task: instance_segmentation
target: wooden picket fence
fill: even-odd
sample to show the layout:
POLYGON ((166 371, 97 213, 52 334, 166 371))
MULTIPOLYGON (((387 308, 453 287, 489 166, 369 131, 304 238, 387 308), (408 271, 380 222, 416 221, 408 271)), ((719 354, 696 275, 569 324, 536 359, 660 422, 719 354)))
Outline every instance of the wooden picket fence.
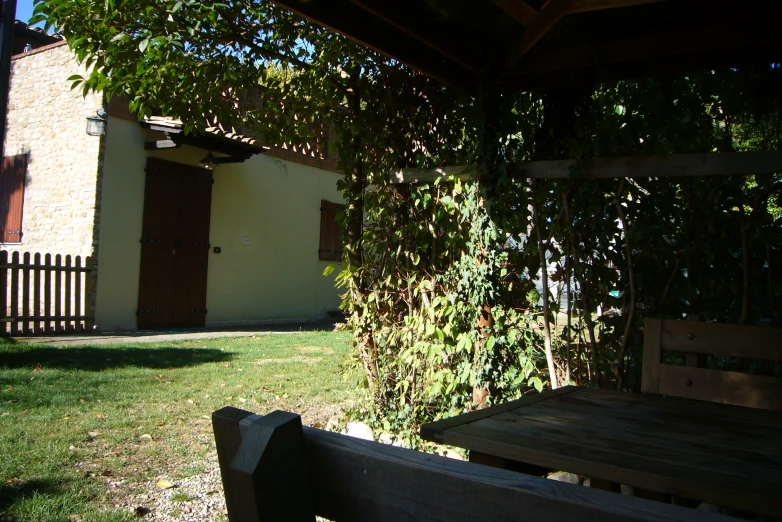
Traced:
POLYGON ((85 257, 83 265, 81 256, 46 255, 14 252, 10 256, 8 251, 0 251, 0 332, 4 335, 27 335, 84 331, 91 330, 94 320, 91 310, 87 310, 87 298, 92 286, 89 273, 93 271, 93 258, 85 257))

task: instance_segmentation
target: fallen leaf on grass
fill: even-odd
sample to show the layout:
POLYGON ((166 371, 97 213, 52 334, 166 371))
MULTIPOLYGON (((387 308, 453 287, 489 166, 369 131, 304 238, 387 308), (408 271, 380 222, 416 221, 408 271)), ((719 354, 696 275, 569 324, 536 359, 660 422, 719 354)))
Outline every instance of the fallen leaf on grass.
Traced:
POLYGON ((144 440, 148 440, 150 441, 152 440, 152 436, 149 434, 144 433, 139 437, 144 440))
POLYGON ((160 489, 169 489, 175 487, 175 484, 170 481, 166 479, 160 479, 156 484, 156 486, 160 489))
POLYGON ((100 434, 99 432, 93 431, 92 432, 88 432, 88 436, 93 439, 98 437, 100 434))
POLYGON ((5 416, 9 416, 11 414, 8 412, 4 412, 4 414, 3 412, 1 416, 0 414, 0 416, 5 417, 5 416))
POLYGON ((97 413, 96 418, 100 419, 104 419, 105 417, 105 415, 103 414, 98 414, 97 413))
POLYGON ((70 515, 68 519, 68 522, 82 522, 82 518, 78 515, 70 515))
POLYGON ((77 450, 76 449, 76 447, 72 445, 67 448, 71 451, 77 450))
POLYGON ((187 403, 193 405, 194 403, 195 402, 191 399, 189 399, 188 398, 187 403))

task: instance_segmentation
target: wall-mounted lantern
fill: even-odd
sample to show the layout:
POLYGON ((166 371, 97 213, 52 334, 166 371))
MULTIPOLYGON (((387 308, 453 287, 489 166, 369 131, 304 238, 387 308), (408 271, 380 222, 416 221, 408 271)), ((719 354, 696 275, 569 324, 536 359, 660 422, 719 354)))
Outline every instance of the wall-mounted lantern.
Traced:
POLYGON ((94 116, 88 116, 86 130, 87 134, 91 136, 105 136, 106 120, 106 112, 103 108, 99 108, 94 116))
POLYGON ((199 161, 199 167, 210 170, 210 171, 214 171, 217 165, 216 159, 210 150, 205 157, 199 161))

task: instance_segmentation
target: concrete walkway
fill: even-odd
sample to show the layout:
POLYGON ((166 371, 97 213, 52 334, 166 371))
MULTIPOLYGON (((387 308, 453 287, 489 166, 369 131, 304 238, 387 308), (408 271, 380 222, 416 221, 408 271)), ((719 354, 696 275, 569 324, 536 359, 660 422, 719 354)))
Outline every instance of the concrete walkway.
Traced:
POLYGON ((65 334, 41 336, 23 336, 13 337, 15 341, 41 345, 57 346, 124 344, 181 341, 185 340, 248 337, 263 335, 288 335, 311 331, 331 331, 335 330, 336 320, 321 320, 312 322, 271 325, 247 326, 230 328, 214 329, 180 329, 158 330, 126 332, 102 332, 65 334))

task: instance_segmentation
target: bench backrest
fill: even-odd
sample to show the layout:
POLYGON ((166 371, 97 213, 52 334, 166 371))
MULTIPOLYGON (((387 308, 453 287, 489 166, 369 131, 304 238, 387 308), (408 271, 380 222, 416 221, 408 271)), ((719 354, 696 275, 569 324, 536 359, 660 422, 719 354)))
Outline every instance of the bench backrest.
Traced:
POLYGON ((782 410, 782 378, 777 377, 705 368, 706 354, 759 360, 782 361, 782 329, 647 318, 645 322, 642 380, 642 391, 652 393, 772 410, 782 410), (684 353, 686 365, 664 364, 663 351, 684 353))
POLYGON ((278 411, 263 416, 228 406, 213 413, 213 426, 230 522, 289 521, 315 522, 315 514, 339 522, 377 521, 464 522, 479 520, 544 520, 548 521, 597 520, 609 522, 674 520, 689 521, 724 520, 721 516, 546 479, 363 440, 302 426, 299 415, 278 411))

